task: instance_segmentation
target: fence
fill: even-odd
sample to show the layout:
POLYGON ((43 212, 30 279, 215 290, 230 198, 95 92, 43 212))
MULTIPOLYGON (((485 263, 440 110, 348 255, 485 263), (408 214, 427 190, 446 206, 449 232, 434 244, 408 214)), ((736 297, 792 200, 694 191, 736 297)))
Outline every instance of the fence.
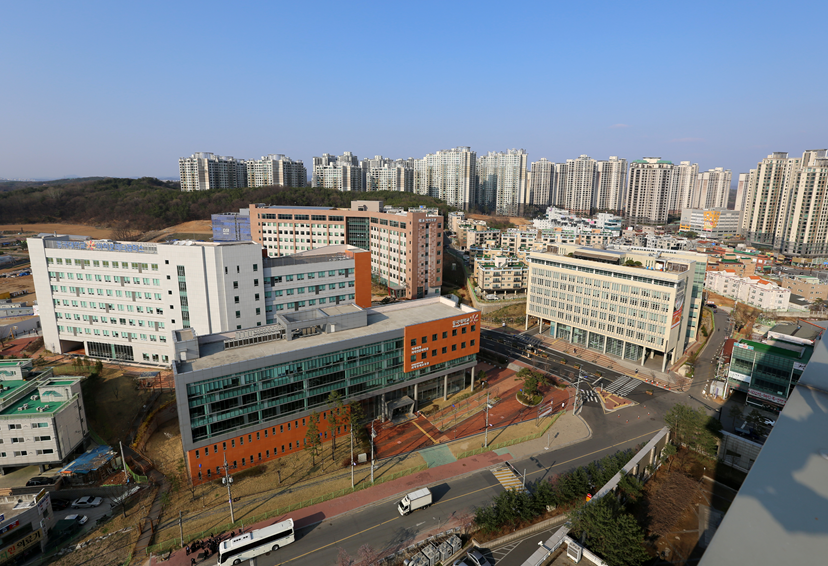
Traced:
POLYGON ((515 439, 495 444, 491 444, 486 447, 482 447, 460 453, 457 457, 458 460, 468 457, 510 446, 539 438, 543 436, 548 430, 565 411, 562 411, 555 414, 551 419, 539 432, 515 439))
POLYGON ((147 554, 160 554, 183 546, 190 542, 239 528, 245 524, 249 525, 304 508, 309 506, 318 504, 359 491, 375 485, 398 479, 411 474, 426 470, 428 465, 424 464, 377 478, 372 485, 369 480, 364 480, 353 488, 346 488, 294 504, 240 520, 186 536, 183 543, 181 538, 175 538, 147 547, 147 554))

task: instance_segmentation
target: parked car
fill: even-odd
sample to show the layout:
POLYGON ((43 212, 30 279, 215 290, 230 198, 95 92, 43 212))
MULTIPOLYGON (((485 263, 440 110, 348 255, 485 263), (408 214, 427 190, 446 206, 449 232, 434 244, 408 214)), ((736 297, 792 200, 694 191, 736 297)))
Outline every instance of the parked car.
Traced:
POLYGON ((477 550, 471 550, 467 555, 467 560, 471 566, 492 566, 481 553, 477 550))
POLYGON ((65 519, 78 521, 76 522, 80 525, 84 524, 88 521, 88 517, 85 515, 72 514, 65 517, 65 519))
POLYGON ((28 487, 35 486, 50 485, 56 482, 55 478, 41 477, 34 477, 27 481, 26 486, 28 487))
POLYGON ((767 417, 763 417, 763 423, 767 426, 771 427, 775 425, 775 420, 771 419, 767 417))
POLYGON ((53 510, 63 510, 69 507, 69 503, 67 501, 58 499, 53 499, 52 498, 51 503, 53 510))
POLYGON ((73 501, 71 505, 73 509, 85 508, 98 507, 102 502, 102 498, 100 497, 85 496, 80 498, 73 501))

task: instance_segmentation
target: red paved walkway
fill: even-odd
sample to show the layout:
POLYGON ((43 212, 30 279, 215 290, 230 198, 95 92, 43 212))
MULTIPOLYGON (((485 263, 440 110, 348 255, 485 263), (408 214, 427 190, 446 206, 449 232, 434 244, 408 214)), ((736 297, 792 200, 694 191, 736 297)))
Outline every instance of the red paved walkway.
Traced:
MULTIPOLYGON (((295 521, 296 528, 312 525, 365 505, 369 505, 413 490, 420 487, 436 483, 488 467, 510 459, 510 455, 500 456, 491 451, 476 456, 468 457, 460 461, 434 468, 369 488, 320 504, 308 507, 284 516, 275 517, 245 528, 246 530, 262 528, 290 517, 295 521)), ((166 566, 190 566, 190 558, 182 549, 173 553, 167 562, 156 557, 150 564, 162 564, 166 566)), ((432 533, 422 533, 416 539, 400 542, 400 549, 417 541, 459 525, 459 516, 432 533)), ((396 552, 399 548, 383 550, 387 553, 396 552)))

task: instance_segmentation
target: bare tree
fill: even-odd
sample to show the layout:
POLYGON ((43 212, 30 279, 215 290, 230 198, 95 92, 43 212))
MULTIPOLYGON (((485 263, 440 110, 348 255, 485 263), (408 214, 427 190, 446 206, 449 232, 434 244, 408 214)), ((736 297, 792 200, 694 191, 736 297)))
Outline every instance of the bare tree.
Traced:
POLYGON ((366 543, 361 546, 358 550, 358 555, 360 562, 361 566, 369 566, 375 562, 379 557, 377 552, 371 545, 366 543))
POLYGON ((113 227, 110 233, 110 238, 119 241, 135 241, 142 235, 141 231, 131 227, 127 224, 122 222, 113 227))
POLYGON ((353 561, 348 552, 342 547, 340 547, 337 554, 337 559, 336 566, 351 566, 353 561))

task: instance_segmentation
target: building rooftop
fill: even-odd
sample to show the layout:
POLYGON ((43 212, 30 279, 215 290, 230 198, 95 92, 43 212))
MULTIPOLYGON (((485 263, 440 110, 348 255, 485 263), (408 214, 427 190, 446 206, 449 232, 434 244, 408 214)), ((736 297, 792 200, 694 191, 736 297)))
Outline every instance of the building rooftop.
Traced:
POLYGON ((828 352, 828 345, 819 340, 812 359, 792 393, 748 475, 701 560, 701 566, 723 566, 751 564, 815 564, 824 563, 828 545, 828 481, 828 352))
POLYGON ((744 339, 739 341, 736 348, 735 347, 734 352, 739 348, 738 344, 742 344, 748 347, 746 348, 742 348, 766 353, 799 360, 806 357, 804 352, 804 348, 789 349, 788 347, 782 348, 784 347, 744 339))
POLYGON ((823 333, 824 329, 812 324, 804 322, 803 323, 793 322, 784 322, 776 324, 768 333, 768 336, 772 338, 779 338, 783 340, 787 337, 791 337, 805 341, 810 344, 813 344, 814 340, 823 333))
POLYGON ((315 349, 335 343, 403 329, 407 326, 448 318, 478 311, 464 305, 458 305, 448 298, 434 297, 366 309, 361 309, 353 304, 297 313, 284 317, 290 322, 300 315, 304 321, 332 316, 365 313, 367 317, 367 324, 334 332, 297 337, 291 340, 275 340, 226 349, 222 338, 232 339, 228 333, 199 338, 199 358, 179 362, 176 369, 179 374, 207 369, 290 352, 306 352, 307 357, 313 356, 315 349))

